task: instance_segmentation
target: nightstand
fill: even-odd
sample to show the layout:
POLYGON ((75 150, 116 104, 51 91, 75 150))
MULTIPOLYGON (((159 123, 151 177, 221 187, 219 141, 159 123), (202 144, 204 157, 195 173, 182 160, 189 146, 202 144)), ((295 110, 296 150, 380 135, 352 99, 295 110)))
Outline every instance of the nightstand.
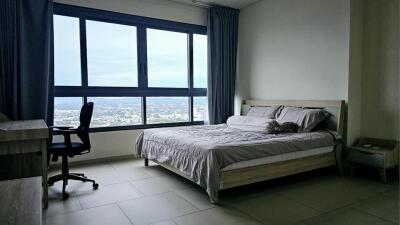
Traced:
POLYGON ((351 162, 351 174, 354 174, 354 171, 356 164, 366 165, 367 166, 374 167, 380 170, 381 177, 382 181, 386 183, 386 170, 393 168, 399 165, 399 149, 398 142, 396 141, 380 139, 370 138, 360 138, 356 144, 348 149, 348 161, 351 162))

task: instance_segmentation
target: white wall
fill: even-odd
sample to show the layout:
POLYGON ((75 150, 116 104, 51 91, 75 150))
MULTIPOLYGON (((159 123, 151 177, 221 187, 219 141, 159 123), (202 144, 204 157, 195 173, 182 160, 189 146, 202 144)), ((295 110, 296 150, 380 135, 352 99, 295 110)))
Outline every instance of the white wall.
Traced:
MULTIPOLYGON (((162 0, 55 0, 55 2, 105 10, 129 14, 161 19, 199 25, 206 25, 207 21, 207 13, 206 9, 178 3, 162 0)), ((131 130, 129 131, 100 132, 91 134, 92 150, 90 154, 76 157, 71 160, 75 161, 88 160, 92 159, 119 156, 132 155, 134 148, 136 139, 141 130, 131 130)))
POLYGON ((239 22, 239 34, 238 99, 343 99, 347 100, 348 84, 349 53, 350 7, 349 1, 345 0, 263 0, 241 10, 239 22))
POLYGON ((362 136, 391 139, 399 139, 399 39, 399 0, 296 0, 262 0, 242 10, 240 16, 239 39, 239 59, 238 68, 237 101, 248 98, 257 99, 343 99, 348 100, 347 144, 351 145, 358 138, 362 136))
POLYGON ((354 144, 356 140, 360 137, 361 133, 361 125, 362 103, 362 77, 363 39, 363 31, 364 7, 363 0, 351 0, 351 7, 350 30, 350 38, 349 79, 348 98, 347 135, 348 139, 347 141, 348 145, 354 144))
POLYGON ((399 106, 400 102, 399 93, 399 31, 399 0, 364 0, 363 50, 362 95, 362 112, 361 135, 378 138, 395 139, 399 139, 399 106))

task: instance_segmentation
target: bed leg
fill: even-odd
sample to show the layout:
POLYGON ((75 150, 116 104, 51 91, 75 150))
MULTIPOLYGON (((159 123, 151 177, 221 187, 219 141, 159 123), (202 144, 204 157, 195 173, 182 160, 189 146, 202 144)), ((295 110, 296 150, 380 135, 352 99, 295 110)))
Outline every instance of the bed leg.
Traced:
POLYGON ((342 146, 337 146, 335 150, 336 162, 338 169, 340 174, 343 174, 342 159, 342 146))
POLYGON ((144 166, 148 167, 147 166, 149 165, 149 161, 146 157, 144 160, 144 166))

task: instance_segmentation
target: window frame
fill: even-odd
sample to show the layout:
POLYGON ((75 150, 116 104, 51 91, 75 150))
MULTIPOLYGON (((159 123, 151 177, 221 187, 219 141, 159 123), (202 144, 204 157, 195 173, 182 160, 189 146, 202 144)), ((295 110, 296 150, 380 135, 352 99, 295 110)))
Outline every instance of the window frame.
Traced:
POLYGON ((99 127, 91 128, 91 132, 98 132, 122 130, 142 129, 147 128, 196 125, 204 124, 204 121, 193 121, 193 97, 200 96, 207 96, 207 88, 193 88, 193 34, 207 35, 207 28, 203 26, 183 23, 132 15, 89 8, 58 3, 54 3, 54 10, 53 15, 74 17, 79 19, 81 68, 81 86, 68 86, 54 85, 54 97, 81 97, 86 104, 88 97, 141 97, 142 103, 142 124, 138 125, 99 127), (138 87, 122 87, 88 86, 88 76, 86 32, 86 20, 90 20, 125 25, 135 26, 137 30, 137 43, 138 87), (188 88, 148 87, 147 70, 147 49, 146 28, 185 33, 188 34, 188 88), (147 124, 146 111, 146 97, 188 97, 189 105, 189 122, 164 123, 160 124, 147 124))

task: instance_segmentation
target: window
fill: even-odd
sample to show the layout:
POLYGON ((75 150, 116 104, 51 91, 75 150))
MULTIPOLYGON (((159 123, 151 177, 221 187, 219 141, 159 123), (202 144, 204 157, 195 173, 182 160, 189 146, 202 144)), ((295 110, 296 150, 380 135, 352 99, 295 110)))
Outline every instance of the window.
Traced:
POLYGON ((189 104, 188 97, 148 97, 146 102, 147 116, 147 120, 149 124, 165 123, 188 122, 189 120, 189 104))
POLYGON ((202 35, 194 34, 193 37, 193 71, 194 87, 197 88, 207 88, 207 37, 206 35, 202 35))
POLYGON ((103 86, 136 87, 138 86, 137 75, 137 53, 136 30, 136 26, 130 26, 86 20, 87 47, 88 86, 103 86))
POLYGON ((57 97, 55 98, 54 99, 54 125, 59 126, 72 126, 77 127, 75 126, 79 125, 79 120, 80 110, 82 106, 82 98, 78 97, 57 97))
POLYGON ((84 102, 94 102, 94 108, 91 126, 94 131, 99 131, 180 125, 203 124, 207 114, 207 46, 206 27, 135 16, 55 3, 54 8, 54 60, 55 64, 54 111, 54 125, 78 126, 79 120, 79 110, 84 102))
POLYGON ((95 107, 94 107, 91 125, 91 127, 118 126, 137 125, 142 123, 141 108, 141 99, 138 97, 89 97, 87 102, 93 102, 95 107))
POLYGON ((208 102, 207 97, 193 97, 193 113, 194 121, 206 121, 208 117, 208 102))
POLYGON ((147 41, 148 63, 148 83, 149 87, 171 87, 184 88, 188 87, 188 81, 187 77, 188 69, 187 63, 188 59, 188 47, 187 49, 188 36, 186 33, 182 33, 166 31, 151 29, 147 29, 147 41))
POLYGON ((54 79, 55 85, 72 86, 81 86, 81 73, 80 50, 79 18, 71 17, 54 15, 54 71, 55 75, 54 79))

